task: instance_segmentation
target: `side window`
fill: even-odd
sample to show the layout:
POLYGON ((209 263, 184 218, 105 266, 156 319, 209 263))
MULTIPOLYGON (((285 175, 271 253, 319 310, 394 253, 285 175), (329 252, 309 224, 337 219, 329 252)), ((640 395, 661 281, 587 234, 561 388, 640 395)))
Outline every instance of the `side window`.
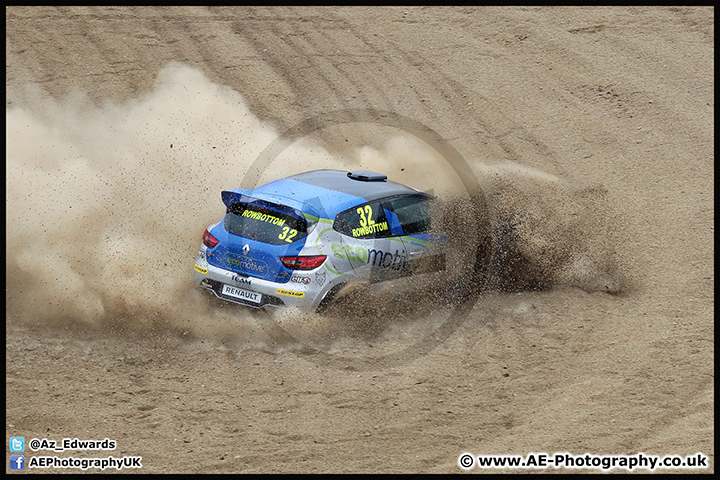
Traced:
POLYGON ((430 202, 431 198, 420 196, 405 196, 385 200, 397 217, 404 234, 408 235, 430 231, 430 202))
POLYGON ((355 238, 367 239, 370 238, 384 238, 392 235, 384 210, 379 201, 372 201, 346 210, 338 214, 333 224, 333 229, 345 235, 355 238))

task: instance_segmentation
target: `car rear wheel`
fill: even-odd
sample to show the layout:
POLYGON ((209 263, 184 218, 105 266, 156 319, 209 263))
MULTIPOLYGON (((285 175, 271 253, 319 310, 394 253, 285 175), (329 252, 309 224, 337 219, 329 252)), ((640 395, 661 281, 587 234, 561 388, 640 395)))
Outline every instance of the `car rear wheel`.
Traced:
POLYGON ((346 285, 345 283, 341 283, 331 288, 327 293, 316 309, 316 313, 320 314, 324 313, 327 309, 332 303, 339 293, 346 285))

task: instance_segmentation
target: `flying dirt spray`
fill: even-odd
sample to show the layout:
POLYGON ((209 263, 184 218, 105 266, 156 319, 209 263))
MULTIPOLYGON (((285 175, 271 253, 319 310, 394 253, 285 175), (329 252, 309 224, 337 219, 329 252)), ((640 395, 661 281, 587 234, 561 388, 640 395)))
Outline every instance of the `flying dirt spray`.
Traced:
MULTIPOLYGON (((6 313, 9 320, 43 324, 76 324, 123 329, 168 328, 201 336, 251 336, 255 329, 251 316, 239 310, 230 312, 209 303, 191 287, 192 265, 203 229, 225 213, 219 192, 239 186, 245 172, 264 147, 277 138, 277 131, 254 116, 238 91, 210 82, 200 71, 174 62, 160 72, 153 91, 126 103, 95 105, 78 93, 61 100, 38 97, 26 102, 10 104, 6 111, 6 223, 6 313)), ((493 223, 507 227, 510 234, 500 234, 506 246, 495 284, 500 291, 578 282, 585 288, 617 291, 604 249, 582 239, 596 239, 585 224, 596 226, 597 213, 578 201, 574 212, 565 212, 552 202, 582 197, 593 203, 602 190, 574 190, 559 180, 508 168, 475 166, 479 178, 486 178, 493 223)), ((316 168, 367 169, 388 172, 392 179, 451 198, 460 184, 453 174, 437 175, 437 154, 417 140, 393 134, 382 146, 364 146, 342 155, 332 154, 309 139, 298 141, 279 156, 259 180, 263 182, 316 168)), ((454 217, 444 217, 451 228, 454 217)))
POLYGON ((200 304, 188 301, 188 264, 192 264, 203 228, 223 214, 219 191, 237 186, 234 181, 242 176, 244 165, 276 134, 249 112, 241 96, 231 89, 210 83, 200 72, 178 64, 171 64, 160 73, 152 93, 122 105, 93 106, 78 94, 61 102, 44 98, 38 107, 29 109, 13 105, 7 109, 7 279, 8 317, 38 322, 78 321, 94 325, 119 322, 129 325, 162 319, 180 328, 192 328, 197 317, 207 317, 200 304))

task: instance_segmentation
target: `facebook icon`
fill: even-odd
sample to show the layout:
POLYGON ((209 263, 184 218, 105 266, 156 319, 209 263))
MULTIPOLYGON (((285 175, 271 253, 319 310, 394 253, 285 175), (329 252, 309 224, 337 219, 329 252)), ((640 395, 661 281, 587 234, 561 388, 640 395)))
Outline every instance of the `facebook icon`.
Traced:
POLYGON ((10 455, 10 469, 13 470, 24 470, 24 455, 10 455))

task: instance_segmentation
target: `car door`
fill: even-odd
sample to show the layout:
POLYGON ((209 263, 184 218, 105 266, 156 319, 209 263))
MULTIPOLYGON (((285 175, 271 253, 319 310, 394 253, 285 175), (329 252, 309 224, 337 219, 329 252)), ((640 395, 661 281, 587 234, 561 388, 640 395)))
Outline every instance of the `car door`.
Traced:
POLYGON ((396 278, 409 274, 408 257, 405 245, 401 238, 402 232, 396 229, 396 225, 389 223, 382 201, 375 200, 351 208, 337 215, 334 225, 334 229, 341 233, 342 249, 339 253, 347 258, 350 262, 358 279, 373 282, 378 282, 396 278))

